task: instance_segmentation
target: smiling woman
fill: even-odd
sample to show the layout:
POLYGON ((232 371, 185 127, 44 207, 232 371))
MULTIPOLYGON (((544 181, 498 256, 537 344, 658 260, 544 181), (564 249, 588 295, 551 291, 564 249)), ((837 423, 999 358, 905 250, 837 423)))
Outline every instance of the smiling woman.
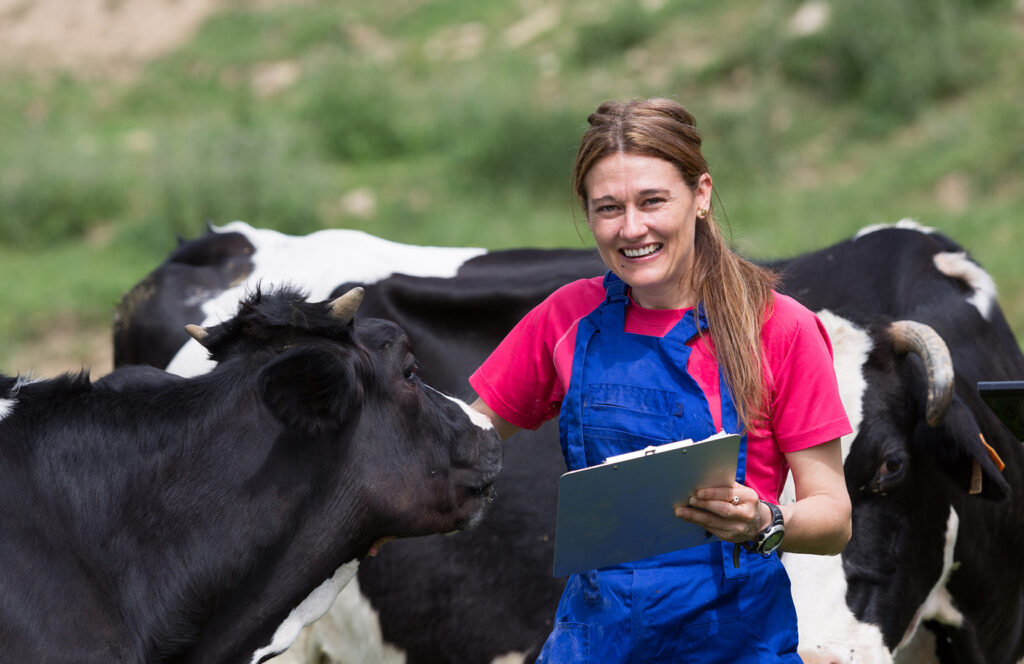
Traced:
MULTIPOLYGON (((608 267, 633 288, 634 302, 644 299, 643 290, 653 296, 651 308, 676 309, 701 302, 715 336, 718 359, 735 395, 740 419, 749 426, 754 415, 767 404, 762 371, 761 345, 757 337, 771 304, 775 275, 741 258, 728 248, 714 218, 711 200, 712 182, 702 150, 702 139, 693 116, 676 102, 665 99, 652 99, 641 102, 603 104, 587 119, 591 126, 581 140, 574 168, 574 185, 599 248, 607 235, 596 200, 608 201, 608 196, 637 194, 653 188, 677 199, 673 201, 655 195, 631 202, 648 206, 640 212, 660 212, 654 232, 662 228, 674 229, 673 246, 657 264, 664 267, 639 283, 627 278, 625 264, 602 248, 602 256, 608 267), (640 289, 640 300, 636 300, 636 289, 640 289)), ((653 239, 645 228, 626 228, 617 241, 630 243, 653 239)), ((640 269, 628 276, 643 276, 640 269)))
POLYGON ((774 551, 837 554, 850 538, 850 505, 843 476, 838 437, 851 431, 838 394, 828 338, 818 318, 791 299, 772 291, 775 275, 735 255, 726 245, 711 212, 712 184, 693 117, 673 100, 654 99, 623 104, 605 102, 591 117, 576 158, 574 184, 608 274, 567 284, 527 315, 469 380, 480 396, 475 404, 506 438, 520 428, 535 428, 558 413, 562 452, 569 471, 596 465, 612 456, 678 440, 706 438, 720 430, 742 435, 734 482, 698 489, 686 505, 663 506, 710 533, 705 544, 572 576, 568 582, 539 662, 798 662, 796 618, 786 573, 774 551), (777 506, 787 469, 792 470, 797 499, 792 505, 777 506))
POLYGON ((653 309, 680 309, 696 305, 696 296, 689 277, 692 272, 695 221, 706 217, 712 185, 710 176, 705 172, 698 181, 696 191, 692 191, 673 164, 658 158, 620 153, 607 157, 596 164, 585 179, 586 189, 593 194, 585 203, 588 223, 603 260, 616 275, 632 287, 631 297, 640 306, 653 309))

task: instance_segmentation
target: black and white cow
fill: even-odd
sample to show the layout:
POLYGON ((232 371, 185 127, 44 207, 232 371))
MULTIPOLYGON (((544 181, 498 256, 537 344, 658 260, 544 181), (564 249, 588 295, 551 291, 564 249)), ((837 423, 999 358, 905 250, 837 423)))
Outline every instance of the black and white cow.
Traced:
POLYGON ((418 378, 407 337, 393 322, 353 317, 361 295, 358 289, 332 302, 310 303, 296 290, 254 292, 228 322, 207 328, 190 328, 218 363, 213 372, 187 379, 146 366, 123 367, 92 383, 86 373, 38 381, 0 375, 0 662, 259 662, 286 650, 305 625, 319 617, 383 539, 455 531, 478 522, 501 464, 501 443, 487 420, 464 404, 429 388, 418 378))
MULTIPOLYGON (((801 653, 807 662, 1010 662, 1024 657, 1024 613, 1019 592, 1024 566, 1011 551, 1024 526, 1024 462, 1018 442, 977 397, 976 381, 1024 378, 1024 358, 997 304, 992 279, 951 240, 910 221, 866 229, 856 237, 819 251, 772 264, 784 279, 781 288, 817 312, 831 332, 843 400, 857 431, 843 442, 848 485, 854 503, 854 537, 841 557, 785 556, 800 619, 801 653), (1002 473, 994 465, 996 456, 1008 464, 1002 473)), ((252 284, 319 279, 316 287, 337 293, 355 283, 367 285, 366 311, 396 321, 408 330, 428 380, 453 393, 467 392, 466 378, 523 313, 564 282, 604 271, 594 251, 522 250, 492 252, 397 245, 350 231, 326 231, 298 239, 235 223, 183 245, 126 297, 115 327, 115 356, 118 362, 146 361, 187 375, 209 370, 200 347, 170 335, 188 320, 216 321, 252 284), (137 328, 140 310, 148 321, 165 317, 156 330, 137 328)), ((453 538, 422 538, 400 542, 359 570, 359 589, 374 611, 365 615, 352 610, 360 601, 352 587, 341 621, 360 634, 380 634, 387 644, 372 655, 378 661, 532 661, 548 630, 562 582, 550 576, 556 482, 562 469, 555 425, 520 434, 507 444, 498 500, 480 528, 453 538)), ((331 641, 316 636, 306 645, 309 657, 331 656, 331 641)))

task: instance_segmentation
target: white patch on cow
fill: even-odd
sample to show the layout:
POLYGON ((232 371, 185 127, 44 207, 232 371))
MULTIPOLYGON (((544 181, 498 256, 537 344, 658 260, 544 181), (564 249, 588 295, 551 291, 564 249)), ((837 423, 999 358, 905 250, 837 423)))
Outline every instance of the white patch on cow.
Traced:
POLYGON ((27 374, 25 375, 18 375, 14 383, 7 392, 5 397, 0 398, 0 422, 12 413, 17 403, 17 395, 22 386, 41 380, 33 378, 27 374))
MULTIPOLYGON (((401 650, 383 640, 378 614, 369 601, 360 591, 358 579, 354 579, 344 589, 338 597, 329 613, 319 620, 305 628, 289 650, 270 660, 266 664, 405 664, 407 657, 401 650)), ((527 658, 526 653, 510 652, 493 659, 491 664, 523 664, 527 658)))
POLYGON ((955 509, 951 506, 947 524, 943 553, 943 564, 940 576, 916 614, 901 642, 897 646, 894 652, 898 654, 904 646, 914 640, 915 633, 922 622, 932 620, 958 628, 963 626, 963 614, 955 608, 947 587, 950 575, 957 569, 958 565, 953 559, 959 530, 959 517, 955 509))
POLYGON ((977 308, 983 318, 990 321, 990 316, 996 301, 997 293, 995 281, 983 268, 968 258, 966 252, 944 252, 935 254, 933 260, 936 268, 945 275, 962 281, 974 292, 968 298, 968 302, 977 308))
POLYGON ((353 560, 339 567, 333 575, 310 593, 305 600, 292 610, 285 620, 277 629, 270 644, 256 651, 250 661, 255 664, 265 657, 281 653, 291 646, 305 626, 311 624, 326 614, 343 588, 350 582, 357 572, 359 561, 353 560))
POLYGON ((834 314, 825 308, 817 313, 830 338, 833 349, 833 362, 840 393, 840 397, 854 432, 842 438, 843 461, 847 457, 851 445, 859 430, 862 420, 863 400, 867 385, 863 369, 873 346, 871 338, 867 331, 848 320, 834 314))
POLYGON ((804 554, 785 553, 781 558, 792 583, 792 592, 798 615, 799 654, 806 661, 818 661, 839 664, 887 664, 892 662, 891 654, 885 645, 880 627, 858 621, 846 604, 847 582, 843 571, 841 556, 824 556, 804 554))
POLYGON ((378 615, 368 600, 360 591, 357 578, 352 580, 339 595, 330 611, 321 619, 306 627, 289 650, 268 662, 268 664, 322 664, 326 662, 333 664, 404 664, 406 660, 404 653, 384 641, 378 615))
MULTIPOLYGON (((826 556, 786 553, 781 558, 792 583, 792 593, 798 617, 799 653, 808 662, 833 662, 839 664, 886 664, 893 661, 877 626, 858 621, 846 604, 847 584, 840 555, 826 556)), ((842 401, 854 431, 841 439, 842 453, 845 460, 862 422, 863 400, 867 385, 863 372, 863 367, 872 348, 871 338, 865 330, 825 309, 817 313, 832 342, 834 367, 842 401)), ((794 502, 795 494, 791 476, 783 491, 781 502, 794 502)))
POLYGON ((442 396, 456 403, 467 415, 473 424, 484 430, 489 430, 494 428, 491 420, 487 416, 473 408, 465 402, 459 399, 446 394, 424 383, 424 386, 442 396))
POLYGON ((13 412, 16 403, 16 399, 6 398, 0 400, 0 421, 1 421, 13 412))
POLYGON ((914 230, 926 234, 932 234, 936 233, 936 229, 925 226, 912 219, 904 218, 893 224, 878 224, 865 227, 860 230, 853 238, 858 239, 870 233, 881 230, 892 228, 908 230, 914 230))
MULTIPOLYGON (((253 270, 244 281, 203 304, 204 319, 202 325, 208 327, 222 322, 235 314, 240 300, 259 285, 264 289, 274 286, 292 285, 305 289, 311 301, 327 300, 334 288, 346 282, 375 283, 396 273, 422 277, 452 278, 466 261, 487 252, 481 248, 436 247, 399 244, 358 231, 343 229, 327 229, 304 236, 292 236, 268 229, 257 229, 244 222, 237 221, 213 229, 222 233, 235 232, 243 234, 255 248, 252 258, 253 270)), ((168 371, 184 376, 193 376, 208 372, 214 365, 199 342, 190 339, 178 352, 167 367, 168 371)))

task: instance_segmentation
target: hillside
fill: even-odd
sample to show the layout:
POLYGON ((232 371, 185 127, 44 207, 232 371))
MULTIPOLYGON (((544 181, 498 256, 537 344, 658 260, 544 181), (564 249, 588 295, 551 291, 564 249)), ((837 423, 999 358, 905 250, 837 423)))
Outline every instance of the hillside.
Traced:
POLYGON ((585 246, 566 183, 575 143, 588 112, 604 99, 670 95, 694 111, 701 125, 719 199, 737 247, 750 257, 775 257, 818 248, 871 224, 911 217, 957 238, 993 275, 1017 337, 1024 335, 1024 271, 1020 266, 1024 182, 1024 0, 866 0, 853 6, 835 1, 595 0, 585 3, 550 0, 335 2, 308 0, 241 2, 229 0, 0 0, 0 241, 0 368, 47 374, 86 363, 101 374, 110 368, 106 345, 112 306, 183 237, 235 218, 293 233, 350 226, 401 242, 477 246, 585 246))

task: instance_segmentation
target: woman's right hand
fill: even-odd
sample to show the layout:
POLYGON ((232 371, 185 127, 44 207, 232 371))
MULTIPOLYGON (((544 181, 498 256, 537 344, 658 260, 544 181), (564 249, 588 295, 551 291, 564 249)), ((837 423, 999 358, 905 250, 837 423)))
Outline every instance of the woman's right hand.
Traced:
POLYGON ((761 503, 758 494, 752 489, 741 484, 734 482, 730 487, 714 487, 698 489, 689 501, 689 505, 680 505, 675 508, 676 516, 700 526, 720 539, 732 543, 740 543, 751 541, 762 528, 762 524, 767 522, 762 510, 768 510, 761 503))

